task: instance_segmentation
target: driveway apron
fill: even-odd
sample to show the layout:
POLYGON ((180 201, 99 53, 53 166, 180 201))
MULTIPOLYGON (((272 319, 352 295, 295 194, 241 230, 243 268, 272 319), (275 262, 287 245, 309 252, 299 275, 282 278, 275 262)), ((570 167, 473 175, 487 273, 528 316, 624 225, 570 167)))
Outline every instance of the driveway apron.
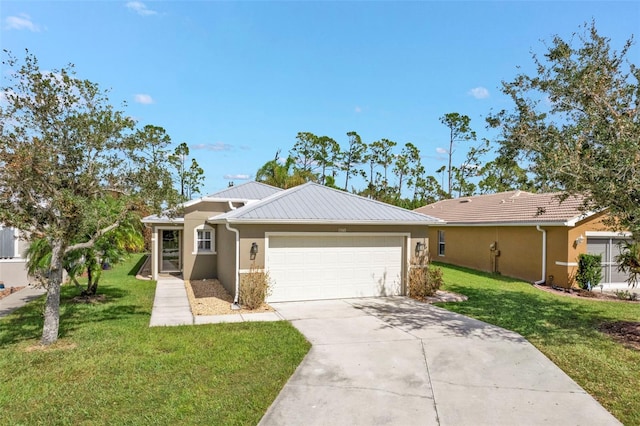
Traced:
POLYGON ((520 335, 473 319, 403 297, 302 302, 272 303, 273 307, 303 333, 313 346, 260 422, 264 425, 559 425, 620 425, 618 421, 570 378, 520 335))

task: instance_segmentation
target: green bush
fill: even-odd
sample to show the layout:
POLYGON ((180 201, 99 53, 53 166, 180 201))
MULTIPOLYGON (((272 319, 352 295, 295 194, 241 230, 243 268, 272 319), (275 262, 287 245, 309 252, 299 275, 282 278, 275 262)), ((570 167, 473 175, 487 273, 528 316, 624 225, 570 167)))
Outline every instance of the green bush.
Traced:
POLYGON ((249 273, 243 274, 240 279, 240 292, 239 296, 241 307, 252 310, 259 308, 265 301, 267 297, 271 295, 271 290, 270 278, 268 272, 258 268, 254 265, 250 269, 249 273))
POLYGON ((413 258, 411 264, 409 272, 409 296, 415 299, 422 300, 435 295, 436 291, 442 286, 443 282, 441 269, 433 266, 429 263, 427 256, 418 256, 420 257, 413 258))
POLYGON ((580 288, 589 290, 600 283, 602 278, 601 255, 589 254, 580 254, 578 257, 578 269, 575 278, 580 288))

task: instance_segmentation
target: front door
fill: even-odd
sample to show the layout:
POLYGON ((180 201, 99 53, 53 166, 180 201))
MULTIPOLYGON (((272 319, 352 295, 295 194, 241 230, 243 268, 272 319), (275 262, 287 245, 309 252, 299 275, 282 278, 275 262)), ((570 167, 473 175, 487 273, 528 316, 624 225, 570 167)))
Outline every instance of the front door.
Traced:
POLYGON ((181 272, 181 231, 177 230, 162 230, 162 237, 161 260, 160 273, 181 272))

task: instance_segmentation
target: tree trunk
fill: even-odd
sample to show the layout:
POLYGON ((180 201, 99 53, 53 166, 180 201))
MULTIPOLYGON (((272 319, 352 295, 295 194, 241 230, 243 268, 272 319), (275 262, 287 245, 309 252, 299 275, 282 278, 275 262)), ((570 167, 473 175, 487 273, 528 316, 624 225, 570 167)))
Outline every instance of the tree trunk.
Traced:
POLYGON ((41 343, 44 345, 50 345, 58 340, 59 323, 60 290, 63 274, 62 261, 63 253, 62 242, 56 239, 52 244, 51 266, 44 312, 44 323, 41 343))

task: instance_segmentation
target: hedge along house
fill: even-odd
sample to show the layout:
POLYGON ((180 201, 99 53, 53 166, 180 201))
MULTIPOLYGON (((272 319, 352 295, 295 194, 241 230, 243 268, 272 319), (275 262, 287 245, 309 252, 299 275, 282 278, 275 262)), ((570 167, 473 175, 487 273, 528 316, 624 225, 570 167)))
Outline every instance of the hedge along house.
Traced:
MULTIPOLYGON (((245 203, 236 198, 214 204, 204 201, 238 193, 214 194, 186 206, 184 217, 175 219, 147 217, 143 221, 153 227, 154 242, 152 273, 155 279, 162 272, 179 272, 179 261, 183 264, 182 273, 186 280, 217 278, 231 294, 236 295, 242 276, 254 268, 268 271, 272 286, 271 302, 396 295, 405 294, 410 258, 417 253, 422 254, 427 246, 427 226, 441 221, 421 214, 313 183, 308 183, 286 190, 269 187, 273 193, 258 201, 250 200, 245 203), (178 254, 165 253, 165 240, 175 236, 183 243, 169 243, 170 248, 176 246, 178 254), (224 204, 226 211, 220 212, 224 204)), ((264 184, 252 182, 234 187, 237 192, 264 184)))
POLYGON ((447 223, 429 227, 430 252, 433 260, 522 279, 531 282, 567 287, 573 284, 579 253, 602 254, 603 278, 601 282, 604 288, 627 288, 626 277, 618 272, 614 259, 619 252, 618 243, 629 237, 629 234, 611 231, 602 222, 605 213, 584 213, 579 209, 583 201, 578 197, 571 197, 560 203, 558 195, 553 193, 537 194, 518 191, 442 200, 415 210, 443 220, 447 223))

